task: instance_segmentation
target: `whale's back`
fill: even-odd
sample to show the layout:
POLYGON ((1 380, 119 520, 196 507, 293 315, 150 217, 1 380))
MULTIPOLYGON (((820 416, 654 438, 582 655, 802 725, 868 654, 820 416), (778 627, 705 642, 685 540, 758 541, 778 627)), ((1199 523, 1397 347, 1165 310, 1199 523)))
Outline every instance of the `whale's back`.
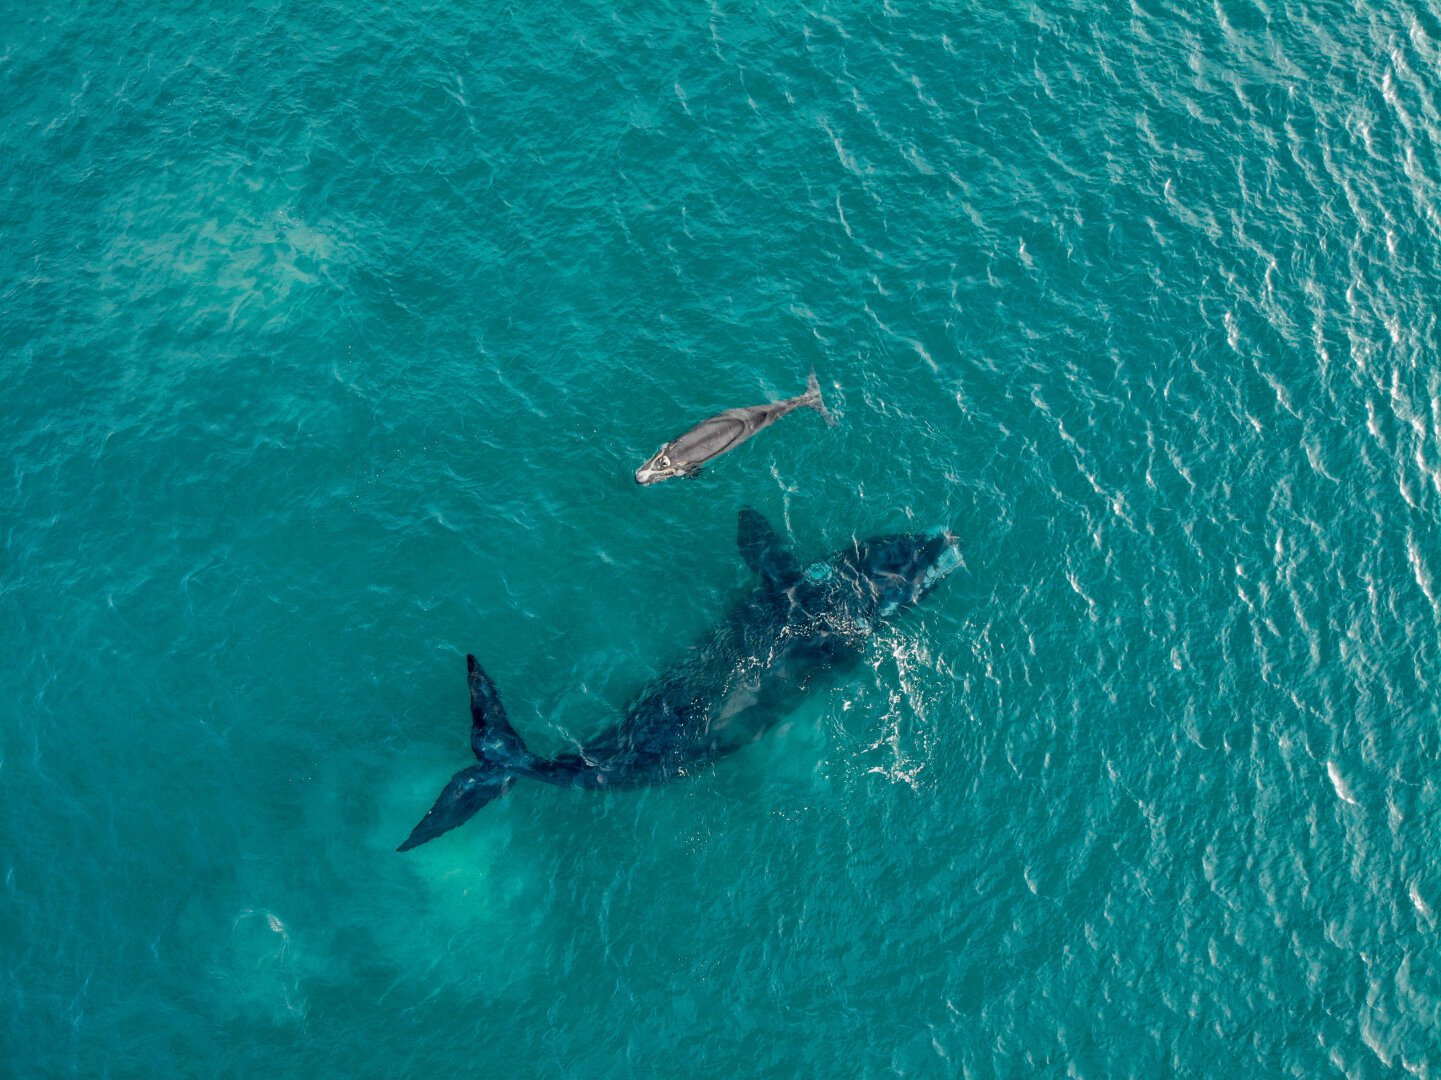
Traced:
POLYGON ((700 464, 728 451, 747 439, 757 428, 750 422, 745 410, 732 410, 707 419, 677 438, 671 445, 669 455, 673 461, 700 464))

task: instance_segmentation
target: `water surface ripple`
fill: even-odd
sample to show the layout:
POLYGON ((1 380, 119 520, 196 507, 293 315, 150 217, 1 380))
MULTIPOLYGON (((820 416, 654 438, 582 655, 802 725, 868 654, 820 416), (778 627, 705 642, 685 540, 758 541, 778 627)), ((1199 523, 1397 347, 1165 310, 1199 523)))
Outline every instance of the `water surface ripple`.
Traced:
POLYGON ((428 4, 14 8, 0 31, 0 537, 0 696, 12 706, 0 739, 0 1053, 15 1076, 1324 1076, 1441 1076, 1437 689, 1441 673, 1441 270, 1441 18, 1428 3, 1043 3, 749 7, 428 4), (684 784, 605 796, 523 785, 457 832, 403 857, 393 850, 467 753, 464 653, 480 654, 531 746, 554 753, 589 738, 704 631, 749 582, 734 549, 735 513, 749 503, 779 523, 807 559, 869 534, 950 524, 967 563, 922 609, 884 629, 862 667, 744 752, 684 784), (663 440, 712 410, 798 393, 814 366, 841 425, 797 413, 691 482, 638 490, 630 474, 663 440))

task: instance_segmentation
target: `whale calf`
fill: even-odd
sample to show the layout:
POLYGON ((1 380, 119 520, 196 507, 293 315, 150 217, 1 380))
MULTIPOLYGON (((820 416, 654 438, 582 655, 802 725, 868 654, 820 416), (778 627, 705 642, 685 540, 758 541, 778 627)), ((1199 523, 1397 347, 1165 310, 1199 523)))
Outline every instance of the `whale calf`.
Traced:
POLYGON ((743 443, 761 430, 797 408, 810 407, 819 412, 830 424, 834 421, 823 403, 816 375, 811 372, 805 394, 784 401, 727 410, 703 421, 665 445, 635 472, 637 484, 648 485, 677 476, 694 477, 705 463, 743 443))
POLYGON ((638 787, 682 778, 708 762, 744 748, 798 704, 818 675, 855 664, 878 621, 912 605, 962 562, 956 539, 947 531, 883 536, 855 542, 819 562, 804 568, 761 515, 747 508, 739 513, 739 553, 760 579, 698 645, 639 696, 619 722, 572 752, 546 759, 529 751, 509 721, 495 686, 473 656, 467 657, 472 722, 471 749, 478 763, 456 773, 398 850, 407 851, 459 826, 521 779, 589 789, 638 787))

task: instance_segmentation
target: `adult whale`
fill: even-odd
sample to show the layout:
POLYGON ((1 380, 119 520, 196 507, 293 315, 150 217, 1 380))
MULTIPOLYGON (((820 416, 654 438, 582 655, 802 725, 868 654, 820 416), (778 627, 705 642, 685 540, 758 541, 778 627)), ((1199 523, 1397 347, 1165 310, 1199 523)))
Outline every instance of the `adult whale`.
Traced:
POLYGON ((460 825, 522 778, 591 789, 657 784, 685 776, 700 765, 743 748, 799 703, 816 674, 855 663, 877 621, 913 604, 962 562, 955 539, 948 531, 884 536, 856 542, 808 568, 802 567, 761 515, 747 508, 739 513, 740 554, 761 580, 685 659, 665 673, 633 703, 622 720, 574 752, 546 759, 530 752, 508 721, 495 686, 471 655, 467 657, 472 718, 471 747, 478 763, 455 774, 432 807, 397 850, 407 851, 460 825))

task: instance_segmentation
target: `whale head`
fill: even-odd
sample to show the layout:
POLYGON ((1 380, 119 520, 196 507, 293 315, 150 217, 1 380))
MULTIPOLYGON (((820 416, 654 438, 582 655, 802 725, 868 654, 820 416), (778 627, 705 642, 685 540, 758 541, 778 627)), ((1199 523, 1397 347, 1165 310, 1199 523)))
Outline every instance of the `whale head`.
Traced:
POLYGON ((889 616, 916 603, 963 562, 956 537, 948 529, 937 529, 927 533, 897 534, 856 541, 852 548, 807 571, 806 576, 813 582, 827 581, 839 590, 838 600, 855 615, 864 619, 889 616))
POLYGON ((669 455, 669 447, 664 447, 635 472, 636 483, 644 486, 674 477, 694 475, 698 467, 687 461, 673 461, 669 455))

